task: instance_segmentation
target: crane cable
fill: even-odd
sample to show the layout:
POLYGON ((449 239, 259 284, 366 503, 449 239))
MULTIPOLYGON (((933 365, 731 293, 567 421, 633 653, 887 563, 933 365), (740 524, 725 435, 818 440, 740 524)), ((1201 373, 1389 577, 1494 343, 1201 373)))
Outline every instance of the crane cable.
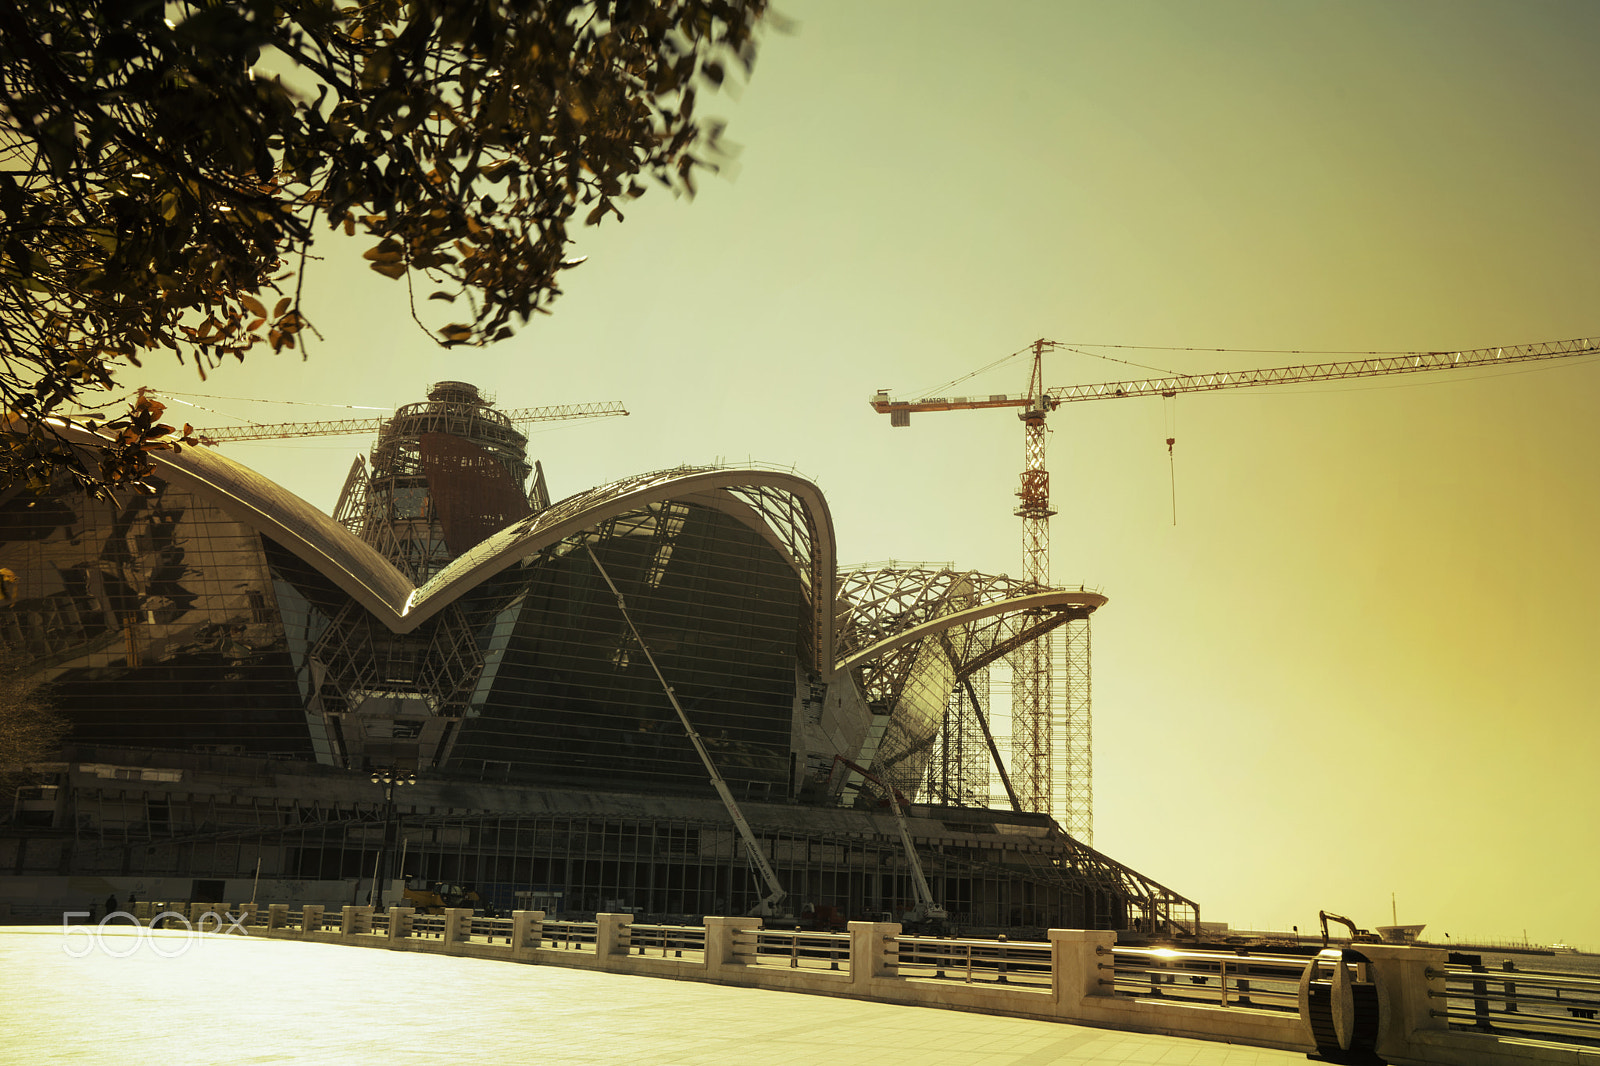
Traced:
POLYGON ((1171 488, 1172 526, 1176 526, 1175 463, 1174 455, 1176 410, 1176 393, 1163 393, 1165 401, 1165 415, 1167 435, 1166 439, 1169 461, 1169 477, 1171 488))

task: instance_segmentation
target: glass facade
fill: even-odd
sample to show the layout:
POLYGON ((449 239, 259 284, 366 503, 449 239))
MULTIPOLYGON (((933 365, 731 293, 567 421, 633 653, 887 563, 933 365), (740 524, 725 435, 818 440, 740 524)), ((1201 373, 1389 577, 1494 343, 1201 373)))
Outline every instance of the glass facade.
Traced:
POLYGON ((507 641, 496 676, 463 728, 451 761, 464 769, 480 768, 484 776, 567 786, 605 780, 630 789, 702 792, 707 777, 648 659, 629 629, 588 549, 592 548, 618 589, 651 655, 730 785, 745 794, 783 796, 790 787, 792 718, 796 702, 797 620, 804 612, 799 576, 757 531, 712 507, 666 501, 614 517, 595 530, 566 539, 501 576, 501 587, 514 583, 519 609, 491 619, 506 596, 481 596, 477 632, 493 635, 498 624, 507 641))
POLYGON ((0 606, 0 639, 44 671, 79 743, 268 755, 359 769, 390 765, 551 787, 702 792, 707 777, 654 671, 590 555, 591 548, 622 593, 632 620, 720 770, 740 795, 784 797, 793 786, 797 662, 807 629, 803 579, 753 511, 661 500, 614 516, 533 553, 467 590, 410 632, 397 633, 310 562, 177 483, 159 483, 156 494, 93 502, 66 485, 44 498, 16 492, 0 506, 0 563, 18 575, 10 600, 0 606))
POLYGON ((305 758, 313 754, 262 538, 203 497, 159 481, 154 494, 93 501, 69 486, 43 498, 13 490, 0 505, 0 563, 15 574, 15 584, 0 610, 0 641, 52 683, 52 698, 74 723, 74 740, 91 743, 210 750, 305 758))

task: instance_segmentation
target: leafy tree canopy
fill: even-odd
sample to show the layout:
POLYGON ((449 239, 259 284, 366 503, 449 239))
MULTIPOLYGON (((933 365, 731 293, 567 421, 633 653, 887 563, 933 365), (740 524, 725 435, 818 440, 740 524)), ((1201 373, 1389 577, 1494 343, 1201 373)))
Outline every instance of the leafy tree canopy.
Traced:
POLYGON ((64 465, 89 489, 142 479, 148 450, 194 444, 189 428, 165 424, 160 404, 142 398, 102 427, 112 439, 98 471, 83 468, 43 421, 65 407, 92 407, 143 354, 165 348, 204 371, 259 346, 302 350, 312 323, 299 289, 313 235, 334 228, 368 237, 370 268, 455 305, 437 339, 445 346, 499 341, 558 296, 573 225, 597 225, 653 182, 692 195, 697 172, 718 166, 720 125, 696 115, 697 97, 752 67, 767 0, 184 0, 0 0, 0 397, 21 433, 0 434, 0 477, 37 481, 64 465))

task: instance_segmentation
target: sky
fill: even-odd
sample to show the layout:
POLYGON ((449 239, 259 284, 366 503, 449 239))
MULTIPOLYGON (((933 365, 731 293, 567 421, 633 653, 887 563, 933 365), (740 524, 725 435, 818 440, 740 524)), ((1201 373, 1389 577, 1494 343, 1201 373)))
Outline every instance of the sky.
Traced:
MULTIPOLYGON (((1447 350, 1599 336, 1600 4, 1535 0, 995 3, 784 0, 790 32, 769 34, 750 83, 705 109, 728 119, 738 165, 687 202, 657 189, 581 240, 555 312, 490 349, 442 351, 408 319, 403 287, 366 270, 359 243, 328 241, 308 281, 306 311, 323 336, 308 356, 259 354, 200 383, 192 369, 148 363, 142 382, 202 406, 173 410, 198 426, 346 417, 418 400, 437 379, 474 381, 508 408, 620 399, 631 416, 542 428, 530 438, 556 498, 629 474, 684 463, 756 461, 798 470, 827 492, 844 564, 899 559, 1021 575, 1021 522, 1013 516, 1024 434, 1011 410, 922 414, 895 430, 866 403, 875 389, 924 396, 1043 337, 1145 364, 1182 372, 1324 361, 1308 352, 1447 350)), ((1600 361, 1584 358, 1524 367, 1062 406, 1051 418, 1052 578, 1107 594, 1093 625, 1095 846, 1237 927, 1312 930, 1323 908, 1367 925, 1426 922, 1428 938, 1563 941, 1600 952, 1597 655, 1600 361)), ((360 437, 228 444, 228 453, 331 511, 360 437)), ((1050 385, 1155 376, 1142 368, 1056 351, 1044 367, 1050 385)), ((1020 356, 948 393, 1024 392, 1029 364, 1020 356)))

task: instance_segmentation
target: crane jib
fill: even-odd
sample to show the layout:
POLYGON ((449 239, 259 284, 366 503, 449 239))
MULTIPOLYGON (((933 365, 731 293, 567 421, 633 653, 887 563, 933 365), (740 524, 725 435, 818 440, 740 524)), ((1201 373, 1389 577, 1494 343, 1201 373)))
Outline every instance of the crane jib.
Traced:
POLYGON ((1600 343, 1591 337, 1573 340, 1450 352, 1407 353, 1400 355, 1282 367, 1225 371, 1194 375, 1174 375, 1162 378, 1066 386, 1047 390, 1052 407, 1067 402, 1154 395, 1381 376, 1449 369, 1461 369, 1600 354, 1600 343))
MULTIPOLYGON (((1047 389, 1043 398, 1050 409, 1067 402, 1135 397, 1391 375, 1449 369, 1462 369, 1600 354, 1600 341, 1592 337, 1569 340, 1446 352, 1417 352, 1313 364, 1170 375, 1158 378, 1070 385, 1047 389)), ((936 397, 913 401, 894 400, 881 391, 870 400, 873 409, 881 414, 1028 406, 1033 399, 1025 395, 999 395, 963 397, 936 397)))
MULTIPOLYGON (((390 420, 386 417, 226 427, 196 431, 200 438, 212 441, 230 441, 286 438, 312 436, 353 436, 379 433, 390 420)), ((629 413, 621 402, 614 401, 561 405, 513 410, 501 412, 512 426, 538 422, 612 416, 625 416, 629 413)))

